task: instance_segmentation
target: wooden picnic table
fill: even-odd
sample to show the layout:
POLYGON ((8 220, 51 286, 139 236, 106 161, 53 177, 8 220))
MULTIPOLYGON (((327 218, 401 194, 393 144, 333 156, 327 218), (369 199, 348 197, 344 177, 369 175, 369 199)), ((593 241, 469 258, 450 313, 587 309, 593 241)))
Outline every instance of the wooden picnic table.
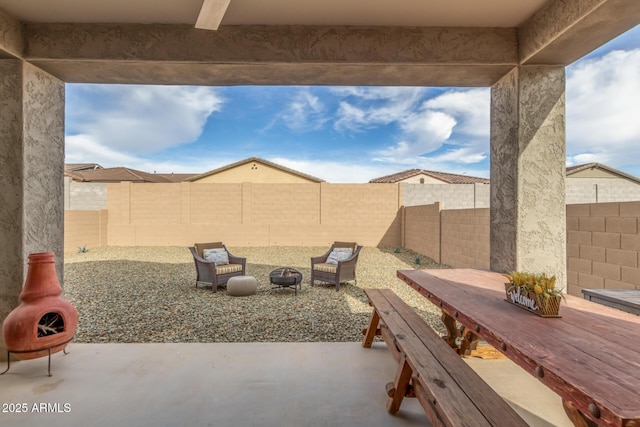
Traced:
POLYGON ((443 310, 443 320, 449 332, 447 342, 461 353, 479 339, 485 340, 555 392, 562 398, 565 411, 575 426, 640 426, 640 317, 569 295, 561 305, 559 318, 542 318, 505 301, 504 276, 495 272, 471 269, 440 269, 436 270, 398 270, 398 277, 443 310), (462 325, 463 331, 456 327, 456 321, 462 325))

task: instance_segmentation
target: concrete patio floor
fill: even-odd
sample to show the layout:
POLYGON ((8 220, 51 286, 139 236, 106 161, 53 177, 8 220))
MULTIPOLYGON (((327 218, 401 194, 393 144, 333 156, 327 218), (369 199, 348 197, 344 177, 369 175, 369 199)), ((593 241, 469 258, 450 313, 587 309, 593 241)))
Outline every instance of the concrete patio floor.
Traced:
MULTIPOLYGON (((396 364, 383 343, 374 343, 373 349, 363 349, 359 343, 204 343, 200 344, 70 344, 68 356, 58 353, 52 356, 52 377, 47 377, 47 358, 12 363, 10 371, 0 377, 0 425, 7 426, 119 426, 324 426, 429 426, 428 419, 416 399, 406 399, 397 416, 388 415, 385 408, 386 396, 384 385, 394 378, 396 364), (16 405, 27 407, 25 413, 15 413, 16 405)), ((535 379, 508 360, 464 359, 533 426, 571 426, 561 407, 560 398, 535 379)))

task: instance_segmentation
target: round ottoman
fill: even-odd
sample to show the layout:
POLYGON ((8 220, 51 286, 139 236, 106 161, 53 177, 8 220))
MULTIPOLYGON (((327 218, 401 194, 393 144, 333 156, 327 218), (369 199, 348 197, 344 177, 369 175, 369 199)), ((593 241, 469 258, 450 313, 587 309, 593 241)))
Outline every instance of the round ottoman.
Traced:
POLYGON ((229 279, 227 283, 227 294, 231 296, 246 296, 251 295, 256 293, 257 287, 257 280, 252 276, 234 276, 229 279))

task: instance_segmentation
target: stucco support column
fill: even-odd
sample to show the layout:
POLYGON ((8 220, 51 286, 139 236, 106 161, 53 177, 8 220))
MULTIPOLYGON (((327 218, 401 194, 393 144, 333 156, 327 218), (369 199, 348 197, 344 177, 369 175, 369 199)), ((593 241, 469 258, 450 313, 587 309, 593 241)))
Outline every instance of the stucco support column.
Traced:
MULTIPOLYGON (((39 69, 18 59, 0 59, 0 260, 0 323, 17 306, 27 270, 26 261, 29 253, 51 251, 55 252, 57 272, 62 285, 63 262, 64 186, 63 182, 64 158, 64 83, 39 69)), ((5 340, 0 340, 0 360, 6 360, 5 340)))
POLYGON ((566 255, 565 166, 566 149, 565 142, 565 67, 553 66, 520 66, 508 74, 493 86, 491 92, 491 183, 490 268, 496 271, 522 270, 538 273, 555 274, 561 287, 566 287, 566 255))

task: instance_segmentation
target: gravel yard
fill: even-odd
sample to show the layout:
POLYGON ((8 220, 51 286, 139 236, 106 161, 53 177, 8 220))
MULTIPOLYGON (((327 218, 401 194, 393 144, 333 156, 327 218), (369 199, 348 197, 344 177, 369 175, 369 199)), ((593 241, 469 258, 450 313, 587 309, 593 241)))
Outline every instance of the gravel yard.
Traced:
POLYGON ((390 288, 417 311, 439 332, 444 333, 438 309, 394 276, 397 269, 431 268, 447 268, 426 257, 404 249, 397 253, 394 248, 364 247, 360 254, 357 269, 357 286, 351 282, 336 292, 335 287, 317 282, 315 287, 310 286, 310 257, 322 254, 327 247, 228 247, 233 254, 247 258, 247 274, 256 277, 259 283, 257 294, 246 297, 230 297, 223 288, 213 294, 211 287, 195 286, 196 274, 192 256, 186 247, 105 247, 92 249, 87 253, 65 253, 64 295, 79 311, 79 326, 74 341, 84 343, 203 342, 341 342, 362 340, 361 329, 367 325, 371 312, 362 288, 390 288), (296 296, 291 289, 272 289, 268 279, 268 273, 282 265, 299 269, 304 275, 301 289, 296 296), (415 263, 418 256, 421 264, 415 263))

